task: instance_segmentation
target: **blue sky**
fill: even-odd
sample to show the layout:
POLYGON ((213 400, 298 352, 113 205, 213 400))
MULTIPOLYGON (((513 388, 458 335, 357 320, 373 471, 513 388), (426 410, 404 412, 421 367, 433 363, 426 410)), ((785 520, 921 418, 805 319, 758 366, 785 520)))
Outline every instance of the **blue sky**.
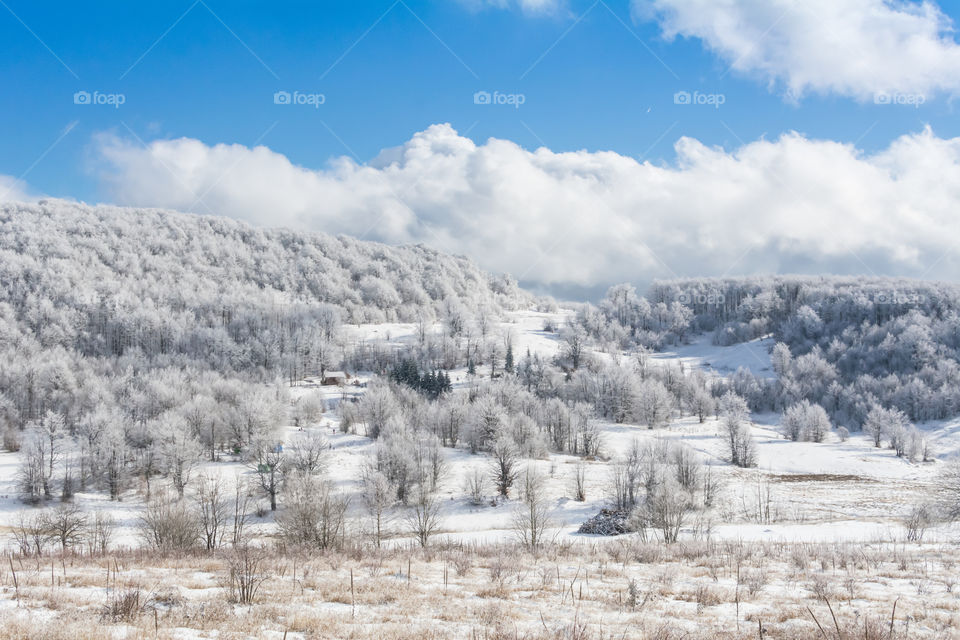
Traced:
MULTIPOLYGON (((6 97, 0 103, 0 174, 20 179, 29 193, 86 200, 191 208, 189 204, 131 186, 155 179, 149 172, 131 177, 132 166, 146 166, 135 150, 183 137, 201 145, 204 152, 218 144, 266 147, 295 166, 324 172, 333 158, 349 155, 360 167, 386 148, 406 146, 417 133, 446 122, 463 138, 483 146, 490 137, 530 150, 545 146, 552 153, 610 151, 632 160, 683 169, 674 145, 685 137, 728 153, 796 131, 806 140, 852 144, 855 155, 883 154, 900 136, 922 136, 926 126, 938 142, 960 137, 953 82, 955 39, 948 29, 960 16, 958 3, 942 2, 935 18, 920 16, 920 4, 904 12, 881 0, 869 0, 890 14, 893 34, 907 38, 916 26, 905 19, 933 20, 945 29, 934 38, 941 50, 936 61, 904 53, 905 73, 881 78, 891 64, 870 48, 873 36, 865 26, 838 38, 863 42, 829 60, 819 60, 815 45, 787 45, 810 28, 788 11, 771 21, 757 0, 726 0, 723 4, 767 27, 756 44, 736 52, 739 34, 712 32, 725 15, 707 16, 696 0, 442 0, 368 0, 349 2, 260 2, 211 0, 149 3, 114 2, 84 3, 2 0, 0 8, 0 61, 6 97), (276 91, 324 96, 320 106, 274 104, 276 91), (477 91, 522 96, 521 106, 474 104, 477 91), (73 103, 77 91, 122 96, 123 105, 73 103), (922 97, 923 104, 877 104, 876 95, 898 94, 922 97), (675 104, 675 93, 683 91, 720 105, 675 104), (908 66, 932 70, 920 84, 903 79, 921 75, 908 66), (844 60, 858 63, 828 79, 844 60), (103 146, 124 149, 104 159, 103 146), (861 57, 868 68, 859 78, 861 57)), ((408 204, 413 213, 400 234, 372 234, 386 241, 433 241, 442 249, 461 229, 443 229, 428 203, 408 204), (431 224, 430 235, 410 230, 431 224)), ((300 211, 282 224, 363 234, 334 220, 304 221, 300 211)), ((192 209, 269 223, 232 210, 230 203, 213 197, 192 209)), ((180 155, 161 164, 183 174, 178 181, 194 181, 195 165, 180 155)), ((857 17, 849 12, 835 17, 834 29, 846 29, 857 17)), ((750 270, 781 270, 790 264, 759 262, 750 270)), ((212 179, 193 190, 216 195, 218 185, 212 179)), ((861 248, 867 252, 891 252, 879 240, 861 248)), ((759 239, 765 248, 791 241, 791 237, 759 239)), ((616 277, 599 268, 590 285, 616 277)), ((829 6, 849 5, 851 13, 865 3, 842 0, 829 6)), ((345 217, 362 205, 353 203, 336 213, 345 217)), ((687 274, 656 266, 654 275, 687 274)), ((449 249, 483 254, 483 246, 449 249)), ((807 266, 824 268, 818 258, 807 266)))
MULTIPOLYGON (((4 134, 0 143, 0 172, 18 176, 74 121, 77 125, 26 178, 33 187, 47 194, 93 200, 104 197, 87 172, 84 152, 95 132, 109 130, 146 139, 188 136, 212 143, 265 144, 299 164, 319 167, 331 156, 353 153, 365 161, 433 123, 448 122, 475 141, 504 137, 529 148, 608 150, 655 160, 672 159, 674 142, 681 134, 727 148, 794 129, 812 137, 854 142, 868 150, 885 146, 893 137, 931 125, 940 136, 957 136, 960 120, 948 100, 932 101, 920 108, 892 108, 831 96, 811 96, 794 105, 756 80, 733 71, 693 39, 664 40, 656 22, 634 20, 627 2, 572 1, 564 13, 526 16, 519 10, 477 9, 452 1, 277 2, 122 2, 78 3, 5 0, 6 8, 0 8, 0 39, 7 98, 0 105, 4 134), (281 110, 271 100, 278 88, 322 93, 327 100, 321 109, 281 110), (725 94, 725 103, 718 109, 691 109, 673 103, 674 92, 683 90, 725 94), (525 94, 522 108, 487 109, 472 103, 477 90, 525 94), (127 101, 119 108, 75 106, 72 97, 77 90, 123 93, 127 101)), ((944 4, 944 11, 957 17, 958 5, 944 4)))

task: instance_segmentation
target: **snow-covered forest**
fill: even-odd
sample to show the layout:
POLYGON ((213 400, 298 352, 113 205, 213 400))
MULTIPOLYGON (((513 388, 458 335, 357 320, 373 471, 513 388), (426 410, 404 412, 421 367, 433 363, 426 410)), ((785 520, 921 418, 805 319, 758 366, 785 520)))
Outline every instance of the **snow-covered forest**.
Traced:
MULTIPOLYGON (((802 543, 832 534, 850 543, 947 541, 960 511, 960 484, 957 368, 960 289, 939 283, 874 278, 782 277, 656 281, 644 296, 629 284, 614 285, 597 304, 534 298, 509 276, 488 276, 470 262, 420 247, 395 247, 315 234, 259 229, 218 218, 47 201, 3 206, 0 231, 0 421, 5 452, 0 455, 8 549, 22 558, 89 557, 146 550, 161 554, 207 553, 228 563, 228 601, 252 605, 260 584, 264 562, 285 562, 286 553, 324 554, 350 549, 360 557, 456 549, 482 564, 491 552, 587 554, 564 545, 629 540, 648 549, 746 538, 802 543), (864 502, 860 483, 881 482, 905 496, 864 502)), ((628 576, 624 587, 637 598, 640 586, 628 576)), ((769 611, 754 585, 756 611, 769 611)))
POLYGON ((6 429, 19 429, 51 412, 61 415, 69 430, 98 412, 118 410, 140 425, 159 416, 168 406, 181 405, 182 395, 236 396, 250 400, 259 394, 245 387, 282 378, 298 380, 307 370, 321 372, 344 359, 341 323, 426 322, 470 308, 492 314, 531 303, 509 278, 485 275, 466 259, 449 257, 423 247, 391 247, 342 237, 260 230, 227 219, 195 217, 171 212, 94 207, 53 200, 36 204, 10 204, 0 207, 0 348, 4 364, 0 369, 0 413, 6 429))
POLYGON ((772 351, 772 370, 776 379, 764 373, 753 375, 747 366, 731 375, 729 383, 757 411, 781 411, 804 400, 821 405, 836 425, 859 431, 874 405, 902 411, 912 422, 949 418, 960 414, 960 333, 960 288, 953 284, 892 278, 772 276, 766 277, 659 281, 641 298, 629 284, 612 288, 598 307, 582 307, 576 321, 596 342, 620 348, 642 347, 657 349, 682 342, 693 334, 708 334, 713 344, 724 346, 763 342, 760 351, 772 351))

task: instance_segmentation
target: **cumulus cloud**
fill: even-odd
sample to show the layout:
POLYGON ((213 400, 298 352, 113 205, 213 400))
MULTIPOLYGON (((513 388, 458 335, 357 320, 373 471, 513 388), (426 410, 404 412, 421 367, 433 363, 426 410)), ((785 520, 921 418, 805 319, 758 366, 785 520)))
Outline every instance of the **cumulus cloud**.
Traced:
POLYGON ((26 183, 22 180, 6 175, 0 175, 0 203, 7 202, 22 201, 33 201, 37 200, 38 196, 32 193, 26 183))
POLYGON ((960 87, 960 46, 954 38, 953 23, 935 2, 906 0, 633 0, 633 10, 638 17, 659 19, 666 37, 686 36, 700 39, 736 71, 758 75, 773 85, 783 87, 790 96, 799 97, 808 92, 837 94, 865 100, 880 94, 904 94, 930 96, 940 93, 955 95, 960 87))
POLYGON ((113 199, 119 203, 222 214, 257 224, 348 234, 393 243, 422 242, 448 252, 469 255, 489 270, 510 272, 522 280, 549 286, 602 287, 625 279, 643 283, 655 278, 771 272, 825 272, 957 277, 958 262, 945 253, 952 248, 960 198, 960 138, 942 139, 929 130, 901 137, 879 153, 866 154, 851 145, 787 134, 775 140, 759 140, 728 152, 685 137, 676 142, 677 161, 664 167, 611 152, 554 152, 545 148, 530 151, 501 138, 476 144, 447 125, 434 125, 365 165, 340 157, 318 170, 295 166, 284 156, 261 146, 207 145, 194 139, 158 140, 145 147, 116 137, 101 137, 97 146, 102 175, 113 199))

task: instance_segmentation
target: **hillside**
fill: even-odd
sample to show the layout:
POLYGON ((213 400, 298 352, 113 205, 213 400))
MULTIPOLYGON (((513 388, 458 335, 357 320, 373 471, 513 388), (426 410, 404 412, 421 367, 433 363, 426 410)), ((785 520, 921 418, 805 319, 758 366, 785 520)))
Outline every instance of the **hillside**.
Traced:
POLYGON ((732 389, 746 398, 754 411, 781 411, 804 400, 822 405, 835 424, 858 431, 875 405, 901 411, 913 422, 940 420, 959 415, 960 393, 956 382, 960 366, 960 287, 954 284, 901 278, 778 275, 729 278, 701 278, 655 282, 643 299, 628 285, 613 286, 597 309, 580 311, 577 322, 599 342, 613 342, 626 349, 649 347, 657 349, 701 340, 693 336, 704 335, 717 346, 742 345, 744 367, 740 372, 727 369, 732 389))
POLYGON ((140 372, 168 368, 170 376, 196 378, 192 372, 208 371, 210 376, 271 381, 281 374, 290 377, 339 362, 335 351, 340 323, 429 320, 468 308, 493 314, 530 304, 531 299, 508 278, 489 276, 465 258, 448 256, 421 246, 396 247, 321 234, 259 229, 229 219, 189 215, 159 210, 92 206, 48 199, 37 204, 0 205, 0 353, 5 364, 0 371, 0 420, 19 427, 51 410, 65 415, 69 423, 100 405, 111 406, 117 388, 150 385, 139 377, 140 372))
POLYGON ((446 255, 423 246, 392 246, 341 236, 254 227, 226 218, 192 215, 160 210, 86 205, 46 199, 38 204, 0 204, 0 251, 3 258, 4 301, 14 304, 31 297, 60 297, 52 301, 85 310, 100 304, 128 307, 145 302, 174 310, 189 309, 196 312, 212 307, 330 304, 340 308, 345 323, 414 321, 425 306, 439 312, 447 300, 512 309, 529 303, 529 298, 508 278, 487 275, 466 258, 446 255))

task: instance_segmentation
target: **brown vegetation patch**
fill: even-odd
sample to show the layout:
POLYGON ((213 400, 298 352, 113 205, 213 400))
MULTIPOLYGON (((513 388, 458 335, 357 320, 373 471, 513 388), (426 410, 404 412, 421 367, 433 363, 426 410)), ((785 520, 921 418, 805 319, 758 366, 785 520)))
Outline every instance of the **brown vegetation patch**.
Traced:
POLYGON ((874 483, 878 480, 868 477, 850 474, 808 473, 800 473, 798 474, 774 474, 769 476, 772 481, 787 483, 812 482, 845 482, 874 483))

